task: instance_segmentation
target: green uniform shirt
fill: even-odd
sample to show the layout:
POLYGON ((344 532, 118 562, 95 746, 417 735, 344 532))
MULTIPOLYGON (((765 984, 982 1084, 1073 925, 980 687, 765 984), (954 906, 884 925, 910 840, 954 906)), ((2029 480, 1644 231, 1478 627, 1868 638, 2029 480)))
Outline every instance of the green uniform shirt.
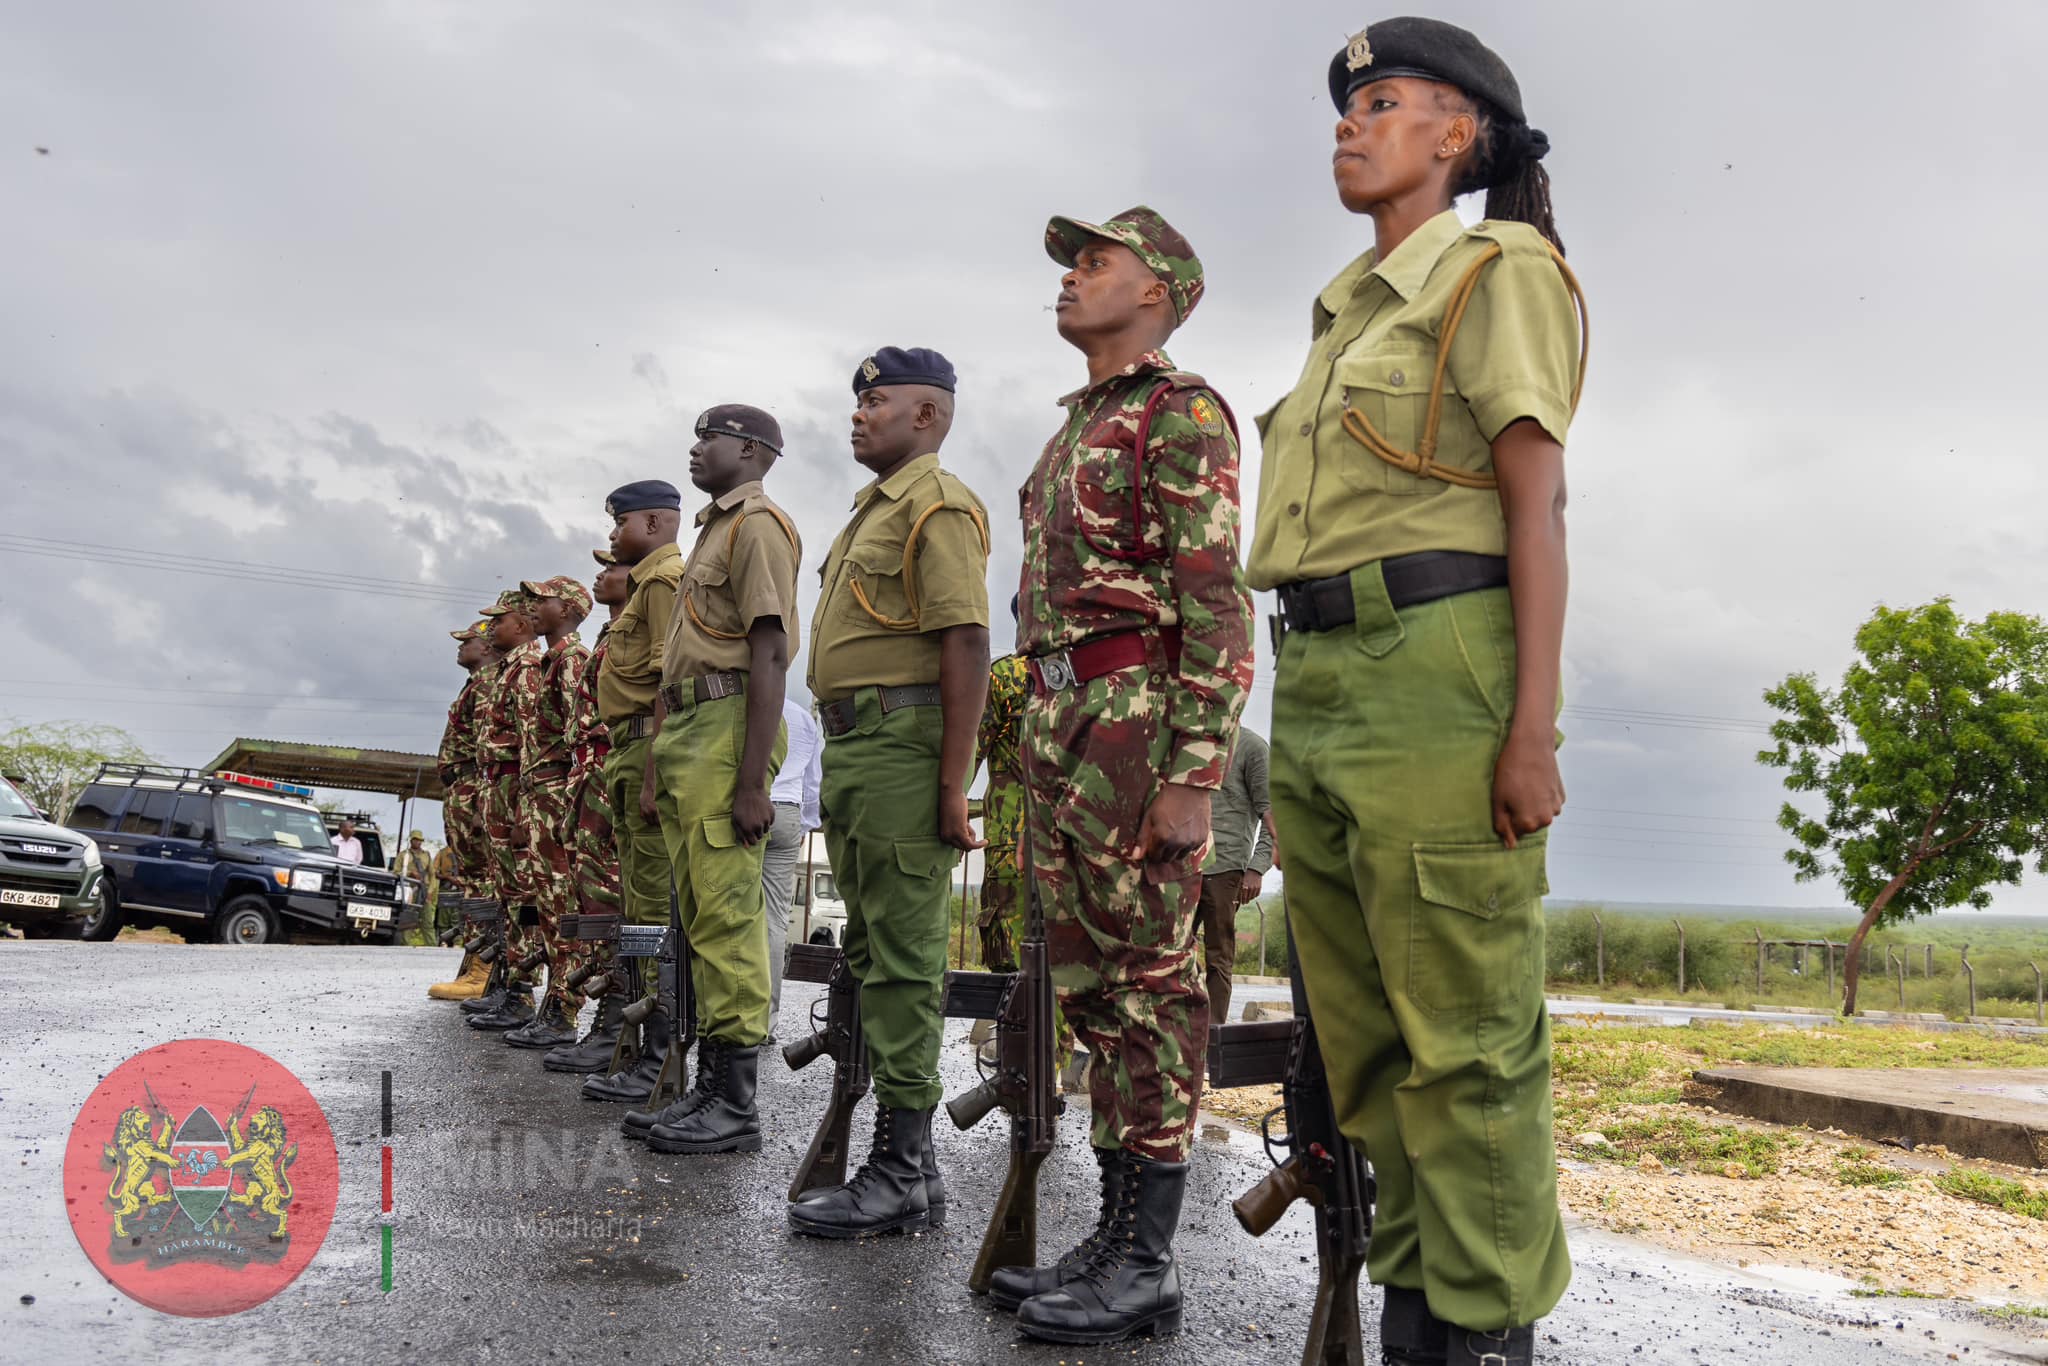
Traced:
POLYGON ((1347 267, 1319 296, 1313 314, 1313 344, 1294 391, 1258 420, 1265 451, 1247 579, 1256 589, 1345 573, 1360 564, 1429 549, 1505 555, 1505 526, 1496 489, 1466 489, 1388 466, 1346 432, 1342 424, 1345 406, 1355 407, 1396 449, 1413 452, 1420 441, 1436 357, 1435 341, 1451 297, 1470 264, 1492 242, 1503 254, 1484 268, 1450 350, 1436 461, 1446 467, 1491 474, 1491 441, 1516 419, 1532 418, 1562 444, 1568 427, 1578 364, 1578 327, 1570 293, 1544 239, 1528 224, 1489 221, 1468 229, 1448 210, 1418 228, 1381 264, 1370 251, 1347 267))
POLYGON ((989 625, 986 577, 989 548, 986 508, 978 497, 931 453, 913 458, 885 479, 871 482, 856 495, 853 516, 833 544, 820 571, 823 588, 810 641, 809 688, 819 701, 836 701, 863 687, 936 683, 940 677, 941 631, 957 625, 989 625))
POLYGON ((600 718, 609 724, 652 712, 656 692, 662 680, 665 643, 669 634, 684 563, 678 546, 671 542, 655 549, 629 570, 629 599, 613 623, 595 693, 600 718))
POLYGON ((679 601, 670 623, 659 675, 665 684, 726 670, 746 671, 751 665, 747 633, 757 620, 778 616, 793 650, 801 639, 794 579, 801 556, 801 541, 788 515, 766 496, 761 480, 744 483, 706 506, 695 518, 700 532, 682 572, 679 601))

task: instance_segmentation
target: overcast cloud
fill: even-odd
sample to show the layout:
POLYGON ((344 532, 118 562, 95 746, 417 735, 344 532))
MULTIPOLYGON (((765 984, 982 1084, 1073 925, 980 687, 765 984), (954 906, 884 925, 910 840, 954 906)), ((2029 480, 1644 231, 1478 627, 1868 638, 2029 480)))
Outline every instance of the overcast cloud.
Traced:
MULTIPOLYGON (((165 760, 202 763, 238 734, 431 749, 459 676, 446 633, 513 578, 590 572, 605 491, 633 477, 685 478, 690 418, 721 400, 769 407, 790 439, 772 486, 806 536, 805 591, 862 475, 844 444, 852 368, 879 344, 938 346, 963 377, 948 459, 998 513, 993 597, 1005 599, 1020 559, 1011 498, 1084 370, 1053 329, 1044 218, 1154 204, 1186 232, 1208 266, 1208 297, 1172 349, 1250 418, 1287 390, 1303 357, 1310 298, 1371 236, 1331 194, 1325 63, 1347 34, 1383 13, 1336 5, 898 5, 885 17, 837 5, 406 3, 378 5, 13 5, 0 33, 0 631, 0 716, 114 721, 165 760), (388 580, 375 593, 112 564, 94 546, 388 580)), ((1573 604, 1566 652, 1569 812, 1552 849, 1558 896, 1768 904, 1827 903, 1830 887, 1797 887, 1777 859, 1775 775, 1758 768, 1763 687, 1795 668, 1837 677, 1869 608, 1954 594, 1963 610, 2043 610, 2044 470, 2030 409, 2044 362, 2037 72, 2048 7, 1986 2, 1947 5, 1442 3, 1430 12, 1471 25, 1516 68, 1533 121, 1549 132, 1560 225, 1593 306, 1593 375, 1570 443, 1573 604)), ((1263 633, 1250 723, 1265 729, 1272 680, 1263 633)), ((2038 879, 1998 907, 2048 910, 2038 879)))

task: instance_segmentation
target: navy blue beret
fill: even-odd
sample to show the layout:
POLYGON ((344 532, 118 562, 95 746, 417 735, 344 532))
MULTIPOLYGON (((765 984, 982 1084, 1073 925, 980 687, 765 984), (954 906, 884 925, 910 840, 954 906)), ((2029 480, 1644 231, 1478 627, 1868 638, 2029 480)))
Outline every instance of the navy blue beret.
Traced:
POLYGON ((782 452, 782 435, 777 421, 766 411, 745 404, 723 404, 707 409, 698 417, 694 430, 699 437, 722 434, 735 436, 762 445, 779 456, 782 452))
POLYGON ((857 395, 870 388, 899 385, 923 385, 954 392, 956 388, 956 373, 953 366, 940 352, 927 348, 882 347, 865 359, 856 370, 853 379, 853 392, 857 395))
POLYGON ((1362 85, 1396 76, 1417 77, 1449 84, 1489 102, 1514 124, 1526 122, 1518 83, 1506 63, 1469 31, 1436 19, 1408 16, 1380 20, 1357 34, 1332 58, 1328 72, 1329 92, 1340 114, 1345 111, 1350 94, 1362 85))
POLYGON ((637 511, 661 509, 680 510, 682 502, 680 493, 674 485, 662 480, 643 480, 626 484, 614 490, 606 499, 605 508, 607 515, 614 516, 637 511))

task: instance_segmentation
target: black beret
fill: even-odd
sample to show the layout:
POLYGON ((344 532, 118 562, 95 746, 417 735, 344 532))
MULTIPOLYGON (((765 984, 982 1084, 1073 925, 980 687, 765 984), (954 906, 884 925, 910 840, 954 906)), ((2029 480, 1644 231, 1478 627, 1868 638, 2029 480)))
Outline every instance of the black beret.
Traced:
POLYGON ((723 404, 705 410, 697 419, 694 430, 699 437, 718 434, 731 435, 763 445, 777 454, 781 454, 782 438, 778 422, 764 410, 743 404, 723 404))
POLYGON ((681 510, 681 495, 675 486, 663 480, 641 480, 621 486, 608 495, 605 504, 606 515, 614 516, 637 511, 661 509, 681 510))
POLYGON ((1331 97, 1342 115, 1352 91, 1374 81, 1400 76, 1417 77, 1447 83, 1490 103, 1513 123, 1526 123, 1518 83, 1505 62, 1468 30, 1434 19, 1409 16, 1378 21, 1353 37, 1331 60, 1328 79, 1331 97))
POLYGON ((899 385, 923 385, 954 392, 956 387, 956 373, 953 366, 940 352, 927 348, 882 347, 865 359, 857 369, 852 380, 853 393, 858 394, 870 388, 899 385))

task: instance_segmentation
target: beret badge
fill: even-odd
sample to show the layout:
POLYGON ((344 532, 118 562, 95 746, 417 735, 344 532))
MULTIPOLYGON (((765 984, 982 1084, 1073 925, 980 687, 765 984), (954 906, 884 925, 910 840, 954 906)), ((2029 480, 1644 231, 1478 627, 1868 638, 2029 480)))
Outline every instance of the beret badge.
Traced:
POLYGON ((874 357, 870 356, 862 362, 861 371, 863 378, 871 384, 875 382, 880 376, 880 369, 874 357))
POLYGON ((1350 39, 1347 47, 1345 60, 1347 69, 1354 72, 1371 65, 1374 59, 1366 31, 1361 31, 1350 39))

